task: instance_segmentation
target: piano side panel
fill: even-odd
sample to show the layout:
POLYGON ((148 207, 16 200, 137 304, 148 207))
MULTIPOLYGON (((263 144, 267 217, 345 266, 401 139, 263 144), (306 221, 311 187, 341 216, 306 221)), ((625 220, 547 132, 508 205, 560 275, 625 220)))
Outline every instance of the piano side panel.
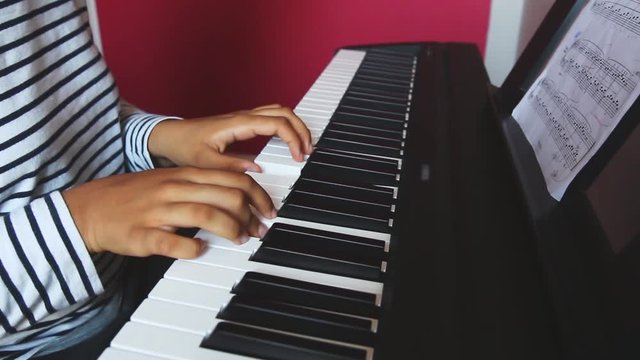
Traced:
POLYGON ((473 46, 460 44, 434 44, 422 53, 418 76, 422 81, 415 91, 418 102, 411 117, 416 119, 410 125, 407 152, 410 156, 406 159, 398 208, 411 211, 400 219, 394 271, 393 298, 390 305, 390 327, 383 329, 383 345, 378 348, 380 358, 393 358, 397 354, 413 355, 417 358, 464 359, 478 356, 495 359, 552 359, 558 357, 557 335, 534 246, 527 234, 527 223, 497 120, 490 107, 488 82, 480 55, 473 46), (429 180, 421 180, 428 173, 429 180))

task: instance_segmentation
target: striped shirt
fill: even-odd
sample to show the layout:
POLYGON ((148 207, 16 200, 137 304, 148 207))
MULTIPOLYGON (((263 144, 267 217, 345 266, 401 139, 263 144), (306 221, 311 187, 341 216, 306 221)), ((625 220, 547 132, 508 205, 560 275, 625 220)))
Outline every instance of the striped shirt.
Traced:
POLYGON ((120 102, 115 84, 101 55, 92 42, 86 6, 78 0, 0 0, 0 293, 0 357, 18 350, 26 353, 63 335, 102 305, 118 283, 118 274, 125 261, 123 257, 109 253, 89 254, 60 192, 93 179, 131 171, 139 171, 154 168, 146 144, 151 130, 164 117, 145 113, 120 102))

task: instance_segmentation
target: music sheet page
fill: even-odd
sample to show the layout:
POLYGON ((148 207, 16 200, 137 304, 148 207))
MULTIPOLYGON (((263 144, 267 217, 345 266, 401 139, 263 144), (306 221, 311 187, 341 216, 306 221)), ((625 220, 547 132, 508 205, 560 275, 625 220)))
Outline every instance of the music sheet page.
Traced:
POLYGON ((570 183, 607 138, 637 97, 640 91, 640 0, 614 0, 608 1, 592 0, 582 10, 557 48, 544 69, 512 113, 533 148, 545 178, 549 193, 557 200, 561 199, 570 183))

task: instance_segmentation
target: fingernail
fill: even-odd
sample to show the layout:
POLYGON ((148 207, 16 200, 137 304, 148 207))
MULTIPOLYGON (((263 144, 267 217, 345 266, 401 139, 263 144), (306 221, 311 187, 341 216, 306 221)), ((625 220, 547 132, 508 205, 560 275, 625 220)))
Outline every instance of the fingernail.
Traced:
POLYGON ((272 219, 277 217, 277 210, 275 209, 273 209, 270 214, 270 218, 272 219))
POLYGON ((262 170, 258 164, 252 163, 253 164, 248 164, 245 166, 245 170, 248 171, 258 172, 258 173, 262 172, 262 170))
POLYGON ((306 144, 307 154, 311 154, 313 150, 313 148, 311 144, 312 143, 308 143, 306 144))
POLYGON ((258 230, 259 237, 262 238, 265 236, 268 230, 267 226, 263 224, 260 224, 258 230))
POLYGON ((244 244, 248 242, 249 240, 249 236, 247 235, 242 235, 239 239, 240 244, 244 244))
POLYGON ((200 241, 200 249, 198 255, 201 255, 207 250, 208 246, 207 242, 205 240, 201 239, 199 239, 200 241))

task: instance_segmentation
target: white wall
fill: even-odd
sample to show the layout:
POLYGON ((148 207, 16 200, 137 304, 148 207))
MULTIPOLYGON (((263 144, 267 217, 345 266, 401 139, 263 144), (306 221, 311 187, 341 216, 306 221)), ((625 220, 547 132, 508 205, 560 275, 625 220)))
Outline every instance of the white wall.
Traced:
POLYGON ((521 52, 523 50, 551 6, 555 0, 492 0, 490 15, 490 20, 485 53, 485 66, 493 85, 500 86, 508 74, 521 52))
POLYGON ((88 11, 90 24, 94 42, 100 51, 102 51, 102 47, 101 40, 99 24, 98 20, 96 4, 96 0, 87 0, 86 3, 88 11))

